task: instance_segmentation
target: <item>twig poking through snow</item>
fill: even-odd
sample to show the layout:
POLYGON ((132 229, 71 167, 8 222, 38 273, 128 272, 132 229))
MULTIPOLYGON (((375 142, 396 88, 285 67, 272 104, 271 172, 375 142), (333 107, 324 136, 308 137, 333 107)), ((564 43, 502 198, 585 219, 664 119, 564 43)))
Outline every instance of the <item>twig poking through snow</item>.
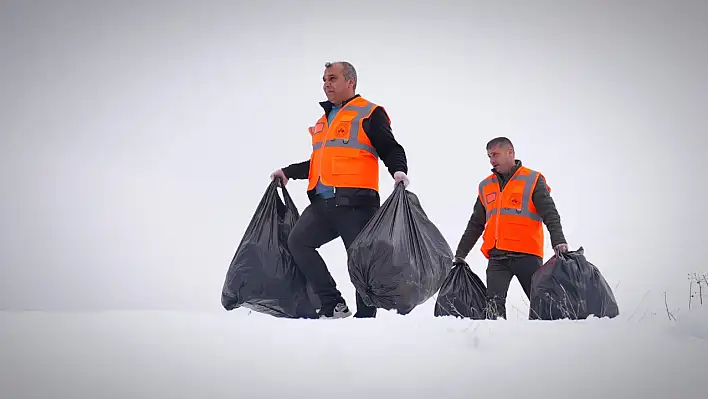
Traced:
POLYGON ((665 299, 665 305, 668 317, 669 317, 669 320, 676 320, 675 316, 669 311, 667 299, 667 294, 665 291, 664 295, 665 299))
MULTIPOLYGON (((698 281, 699 291, 699 300, 701 305, 703 305, 702 285, 702 284, 699 277, 698 281)), ((705 276, 704 277, 705 279, 705 276)))
MULTIPOLYGON (((634 312, 628 319, 628 320, 632 320, 639 310, 642 303, 647 297, 650 292, 650 290, 648 290, 643 296, 634 312)), ((639 321, 641 321, 646 315, 646 311, 642 317, 639 321)))
MULTIPOLYGON (((692 288, 693 284, 693 280, 690 280, 689 283, 689 297, 688 308, 690 311, 691 307, 691 306, 693 294, 692 288)), ((700 282, 699 285, 700 287, 700 282)))
POLYGON ((693 283, 697 284, 698 288, 697 296, 700 304, 703 305, 703 286, 705 282, 707 289, 708 287, 708 279, 706 279, 706 275, 700 275, 697 273, 693 273, 693 275, 689 274, 689 281, 690 279, 689 288, 689 310, 691 309, 692 299, 696 294, 693 290, 693 283))

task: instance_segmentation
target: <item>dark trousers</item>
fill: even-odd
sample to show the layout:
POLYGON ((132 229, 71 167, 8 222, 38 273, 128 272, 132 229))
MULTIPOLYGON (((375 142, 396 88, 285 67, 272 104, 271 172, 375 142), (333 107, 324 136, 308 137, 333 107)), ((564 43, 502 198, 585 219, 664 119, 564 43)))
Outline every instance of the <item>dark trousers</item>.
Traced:
POLYGON ((506 311, 506 299, 508 291, 512 278, 516 276, 526 296, 530 299, 530 293, 532 278, 533 274, 542 267, 542 258, 531 255, 515 255, 517 256, 493 257, 489 259, 488 265, 486 273, 487 279, 487 294, 489 302, 488 316, 492 319, 499 317, 507 318, 506 311))
MULTIPOLYGON (((302 214, 290 233, 288 241, 289 249, 299 267, 311 285, 315 294, 319 296, 323 308, 330 307, 343 300, 341 294, 324 261, 316 249, 340 236, 347 249, 379 207, 365 207, 335 206, 334 199, 317 199, 305 208, 302 214)), ((375 307, 366 306, 357 291, 356 295, 357 317, 375 317, 376 311, 375 307)))

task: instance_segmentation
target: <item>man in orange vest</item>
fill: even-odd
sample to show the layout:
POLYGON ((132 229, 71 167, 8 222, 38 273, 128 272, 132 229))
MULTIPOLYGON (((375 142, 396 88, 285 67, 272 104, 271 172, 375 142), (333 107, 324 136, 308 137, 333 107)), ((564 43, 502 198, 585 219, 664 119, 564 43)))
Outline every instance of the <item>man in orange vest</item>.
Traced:
MULTIPOLYGON (((310 201, 289 235, 288 245, 295 261, 321 300, 320 318, 342 318, 352 315, 317 249, 340 236, 347 249, 380 206, 379 185, 379 158, 383 161, 396 183, 402 182, 407 187, 409 183, 406 153, 393 136, 388 115, 384 108, 356 94, 357 74, 353 66, 347 62, 326 63, 323 78, 323 87, 327 100, 320 103, 325 112, 309 130, 312 146, 311 159, 276 170, 271 175, 271 179, 279 177, 285 185, 289 179, 308 179, 307 193, 310 201)), ((357 313, 353 317, 368 318, 376 316, 376 308, 367 306, 356 292, 357 313)))
POLYGON ((483 238, 481 251, 488 260, 487 273, 487 294, 489 301, 488 317, 493 319, 499 317, 506 318, 506 297, 512 278, 516 276, 528 299, 530 292, 532 276, 543 265, 543 254, 544 238, 543 225, 547 225, 552 245, 556 253, 567 252, 568 248, 562 229, 560 217, 550 193, 550 189, 541 173, 523 166, 521 161, 516 159, 513 145, 507 137, 498 137, 488 142, 486 146, 493 172, 479 184, 477 198, 470 218, 456 250, 454 264, 461 264, 474 246, 479 238, 483 238))

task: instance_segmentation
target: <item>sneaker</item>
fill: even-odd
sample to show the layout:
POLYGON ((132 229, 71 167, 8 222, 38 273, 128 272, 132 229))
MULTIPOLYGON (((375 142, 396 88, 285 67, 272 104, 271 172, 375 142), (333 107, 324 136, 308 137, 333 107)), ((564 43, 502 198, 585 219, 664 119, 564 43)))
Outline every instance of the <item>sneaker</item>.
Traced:
POLYGON ((351 316, 352 314, 345 302, 339 302, 333 307, 323 307, 319 312, 319 319, 336 319, 345 318, 351 316))

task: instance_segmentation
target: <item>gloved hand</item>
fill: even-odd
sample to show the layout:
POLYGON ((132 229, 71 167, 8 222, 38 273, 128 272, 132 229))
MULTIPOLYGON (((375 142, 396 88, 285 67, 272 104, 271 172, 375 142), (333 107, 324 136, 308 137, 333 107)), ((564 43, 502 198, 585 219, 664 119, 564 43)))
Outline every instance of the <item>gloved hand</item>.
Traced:
POLYGON ((453 260, 453 265, 456 266, 460 265, 464 265, 466 262, 463 258, 455 256, 453 260))
POLYGON ((559 254, 566 253, 569 251, 569 247, 567 243, 562 243, 564 244, 558 244, 555 248, 554 246, 554 251, 557 257, 561 255, 559 254))
POLYGON ((404 185, 404 188, 408 186, 410 182, 407 176, 404 172, 400 171, 396 171, 393 176, 396 184, 400 183, 402 181, 404 185))
POLYGON ((278 169, 271 173, 270 178, 272 180, 279 177, 281 180, 282 187, 283 186, 287 185, 288 180, 287 176, 285 174, 282 169, 278 169))

